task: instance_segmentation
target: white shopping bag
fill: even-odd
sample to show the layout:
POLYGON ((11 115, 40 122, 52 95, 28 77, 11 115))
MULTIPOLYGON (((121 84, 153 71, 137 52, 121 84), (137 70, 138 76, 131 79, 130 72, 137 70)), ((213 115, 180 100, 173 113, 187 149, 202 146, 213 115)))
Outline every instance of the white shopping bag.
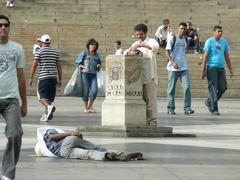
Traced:
POLYGON ((106 72, 100 69, 97 73, 97 77, 98 89, 98 93, 101 94, 105 94, 105 90, 106 80, 106 72))
POLYGON ((82 97, 82 93, 83 89, 81 73, 79 65, 74 71, 71 78, 64 89, 64 95, 71 96, 73 96, 82 97))

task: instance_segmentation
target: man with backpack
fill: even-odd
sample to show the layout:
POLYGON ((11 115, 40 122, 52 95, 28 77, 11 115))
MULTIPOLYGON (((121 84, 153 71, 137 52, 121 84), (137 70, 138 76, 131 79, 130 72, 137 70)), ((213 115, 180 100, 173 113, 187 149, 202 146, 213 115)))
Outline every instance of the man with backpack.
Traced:
POLYGON ((191 109, 191 96, 190 81, 188 72, 188 68, 186 56, 186 50, 188 46, 187 41, 185 34, 187 29, 187 25, 185 22, 181 22, 178 26, 177 34, 168 39, 166 49, 166 53, 165 53, 168 60, 167 68, 168 72, 168 87, 167 92, 168 104, 167 108, 168 110, 168 114, 173 115, 175 115, 175 100, 174 102, 175 94, 175 90, 177 81, 180 77, 180 79, 182 85, 184 96, 184 114, 187 115, 195 113, 193 112, 195 111, 191 109))

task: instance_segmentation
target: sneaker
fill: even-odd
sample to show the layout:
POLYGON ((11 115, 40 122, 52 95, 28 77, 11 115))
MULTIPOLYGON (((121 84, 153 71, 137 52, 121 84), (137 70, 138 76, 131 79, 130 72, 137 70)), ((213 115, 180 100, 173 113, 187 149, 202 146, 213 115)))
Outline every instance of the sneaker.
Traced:
POLYGON ((193 114, 195 111, 191 109, 188 110, 183 113, 186 115, 193 114))
POLYGON ((10 5, 10 3, 8 1, 6 4, 6 7, 9 7, 10 5))
POLYGON ((48 108, 47 112, 48 110, 47 119, 50 120, 53 118, 53 113, 56 109, 56 107, 52 105, 49 105, 48 108))
POLYGON ((195 55, 196 54, 198 54, 200 53, 196 50, 194 50, 195 55))
POLYGON ((2 176, 0 179, 1 180, 14 180, 5 176, 2 176))
POLYGON ((11 3, 8 5, 11 7, 13 7, 13 4, 11 3))
POLYGON ((41 118, 40 121, 43 122, 47 122, 48 121, 47 116, 45 113, 41 118))
POLYGON ((175 110, 168 110, 167 114, 171 115, 175 115, 177 114, 173 111, 175 110))
POLYGON ((212 112, 212 115, 220 115, 220 113, 216 110, 212 112))
POLYGON ((143 154, 139 152, 133 152, 135 153, 131 153, 127 154, 127 160, 143 160, 144 158, 143 159, 143 154))

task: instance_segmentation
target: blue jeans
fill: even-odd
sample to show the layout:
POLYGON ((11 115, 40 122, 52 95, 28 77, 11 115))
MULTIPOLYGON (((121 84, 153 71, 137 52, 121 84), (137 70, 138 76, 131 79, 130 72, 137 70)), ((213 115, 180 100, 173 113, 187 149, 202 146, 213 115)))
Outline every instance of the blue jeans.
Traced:
POLYGON ((191 39, 188 41, 188 45, 190 49, 192 48, 197 51, 201 50, 200 49, 199 45, 199 41, 196 39, 191 39))
POLYGON ((96 99, 98 90, 97 77, 97 75, 96 74, 86 73, 83 72, 82 74, 83 86, 83 98, 82 98, 84 102, 88 101, 90 95, 90 100, 93 101, 96 99))
POLYGON ((189 75, 187 70, 183 70, 185 71, 168 71, 168 87, 167 91, 168 105, 167 107, 169 111, 171 111, 175 109, 175 99, 174 101, 175 96, 175 92, 176 84, 179 77, 180 79, 183 90, 184 96, 184 111, 187 111, 191 109, 191 95, 190 84, 189 75))
POLYGON ((206 76, 208 81, 208 85, 209 95, 207 101, 207 102, 209 106, 209 111, 213 112, 214 111, 218 111, 218 102, 219 100, 227 89, 227 82, 224 68, 215 68, 207 67, 207 72, 206 76))

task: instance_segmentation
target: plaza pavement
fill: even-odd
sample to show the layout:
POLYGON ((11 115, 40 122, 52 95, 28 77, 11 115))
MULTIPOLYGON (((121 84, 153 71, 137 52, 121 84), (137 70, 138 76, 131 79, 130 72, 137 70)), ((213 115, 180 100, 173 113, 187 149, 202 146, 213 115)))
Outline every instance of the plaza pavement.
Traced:
MULTIPOLYGON (((98 97, 95 103, 97 114, 84 114, 82 108, 81 98, 57 97, 55 103, 57 109, 54 115, 54 119, 47 123, 43 123, 39 121, 43 108, 37 101, 35 97, 28 97, 28 116, 22 120, 24 132, 21 156, 17 168, 16 180, 75 180, 240 180, 240 109, 240 99, 221 99, 219 106, 221 116, 212 116, 207 110, 203 103, 205 99, 193 99, 192 104, 195 114, 187 116, 183 115, 182 104, 182 99, 176 99, 176 116, 170 116, 166 114, 166 99, 158 99, 158 126, 168 126, 173 127, 173 133, 185 133, 196 134, 198 137, 172 137, 150 138, 130 138, 96 137, 86 137, 88 140, 112 149, 117 149, 129 152, 135 151, 139 151, 144 154, 145 160, 141 161, 117 162, 108 162, 85 160, 71 160, 54 158, 38 157, 33 157, 34 151, 33 151, 36 140, 36 128, 44 126, 51 126, 58 127, 65 130, 75 130, 77 126, 101 125, 101 105, 104 99, 98 97)), ((4 124, 2 117, 0 123, 0 157, 1 159, 5 145, 4 124)))

